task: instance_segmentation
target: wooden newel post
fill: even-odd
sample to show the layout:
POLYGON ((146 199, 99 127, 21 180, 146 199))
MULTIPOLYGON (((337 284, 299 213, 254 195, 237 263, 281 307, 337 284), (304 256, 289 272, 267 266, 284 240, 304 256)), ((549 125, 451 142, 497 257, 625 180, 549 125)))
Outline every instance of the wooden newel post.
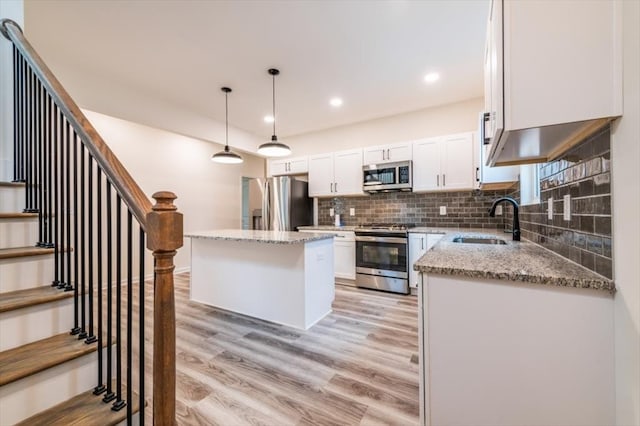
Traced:
POLYGON ((160 191, 152 195, 156 203, 147 215, 147 248, 153 252, 155 262, 154 299, 153 373, 153 420, 155 425, 176 425, 175 408, 176 369, 175 322, 174 280, 173 273, 175 268, 173 259, 177 251, 183 244, 183 215, 177 211, 177 207, 172 203, 177 197, 172 192, 160 191))

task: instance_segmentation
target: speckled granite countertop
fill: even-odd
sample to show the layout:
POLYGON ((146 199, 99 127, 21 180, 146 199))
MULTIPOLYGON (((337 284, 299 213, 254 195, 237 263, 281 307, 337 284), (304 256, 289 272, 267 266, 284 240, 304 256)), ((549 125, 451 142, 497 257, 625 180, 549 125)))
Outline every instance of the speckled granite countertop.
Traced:
POLYGON ((185 234, 185 237, 203 239, 238 241, 256 242, 274 244, 292 244, 303 243, 320 240, 334 238, 329 234, 289 232, 285 231, 270 231, 248 230, 227 229, 223 230, 217 230, 193 232, 185 234))
POLYGON ((434 274, 459 275, 473 278, 507 280, 546 285, 594 289, 607 291, 613 294, 616 290, 613 282, 538 245, 527 241, 513 242, 510 235, 500 232, 484 230, 473 231, 465 230, 448 230, 441 240, 412 266, 417 271, 434 274), (502 245, 454 243, 453 239, 458 236, 483 236, 503 239, 508 244, 502 245))
POLYGON ((320 225, 316 226, 301 226, 296 229, 301 230, 308 230, 329 231, 354 231, 356 227, 357 226, 341 226, 339 227, 327 225, 320 225))

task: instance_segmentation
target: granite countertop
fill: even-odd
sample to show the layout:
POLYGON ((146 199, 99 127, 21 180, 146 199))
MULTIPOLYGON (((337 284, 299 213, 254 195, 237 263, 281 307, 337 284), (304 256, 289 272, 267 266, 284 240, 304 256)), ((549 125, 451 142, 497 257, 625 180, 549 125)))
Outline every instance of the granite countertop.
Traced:
POLYGON ((427 273, 450 275, 459 275, 473 278, 506 280, 538 284, 603 290, 613 294, 616 290, 613 282, 538 245, 527 241, 512 241, 511 236, 498 231, 482 230, 475 231, 463 230, 449 230, 440 241, 413 265, 414 270, 427 273), (458 236, 472 237, 477 236, 491 237, 503 239, 507 244, 503 245, 454 243, 453 239, 458 236))
POLYGON ((185 234, 185 237, 193 238, 219 240, 256 242, 272 244, 295 244, 327 239, 331 239, 334 237, 330 234, 312 233, 305 233, 282 231, 239 230, 237 229, 225 229, 223 230, 214 230, 193 232, 185 234))
POLYGON ((356 228, 356 226, 340 226, 338 227, 330 225, 319 225, 313 226, 301 226, 296 229, 301 230, 307 230, 330 231, 354 231, 356 228))

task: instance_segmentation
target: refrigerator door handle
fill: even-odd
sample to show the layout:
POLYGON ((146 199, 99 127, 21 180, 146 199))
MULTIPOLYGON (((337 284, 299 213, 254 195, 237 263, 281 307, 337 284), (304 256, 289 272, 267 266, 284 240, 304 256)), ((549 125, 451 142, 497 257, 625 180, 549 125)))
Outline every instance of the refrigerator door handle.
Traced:
POLYGON ((270 218, 270 187, 268 179, 264 184, 264 187, 262 203, 262 230, 267 230, 271 227, 270 218))

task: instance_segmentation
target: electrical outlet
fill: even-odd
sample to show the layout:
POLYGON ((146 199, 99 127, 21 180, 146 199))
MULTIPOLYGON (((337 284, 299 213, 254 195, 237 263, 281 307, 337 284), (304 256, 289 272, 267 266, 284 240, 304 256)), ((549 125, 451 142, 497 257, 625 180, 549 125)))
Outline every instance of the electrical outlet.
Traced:
POLYGON ((446 206, 440 206, 440 215, 445 215, 447 214, 447 210, 446 206))
POLYGON ((552 220, 553 218, 553 199, 551 196, 547 201, 547 215, 549 220, 552 220))
POLYGON ((496 206, 495 215, 500 216, 503 214, 503 206, 501 205, 496 206))
POLYGON ((355 208, 350 208, 349 213, 350 211, 350 216, 355 216, 355 208))
POLYGON ((563 196, 563 216, 565 221, 570 221, 571 219, 571 196, 568 194, 563 196))
POLYGON ((332 218, 334 215, 334 208, 330 208, 329 210, 329 214, 332 218))

